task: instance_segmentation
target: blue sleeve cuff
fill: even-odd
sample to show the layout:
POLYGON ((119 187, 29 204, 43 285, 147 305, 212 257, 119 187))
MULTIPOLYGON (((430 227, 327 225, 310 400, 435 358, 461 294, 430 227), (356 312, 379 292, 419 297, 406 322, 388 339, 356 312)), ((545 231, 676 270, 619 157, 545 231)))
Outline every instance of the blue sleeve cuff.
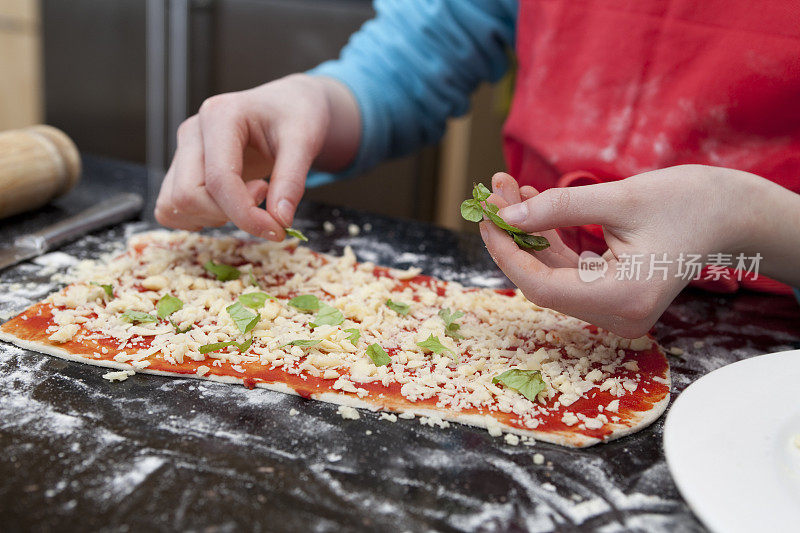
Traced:
POLYGON ((350 178, 374 166, 381 161, 385 151, 384 147, 386 143, 385 134, 386 128, 379 128, 377 124, 380 111, 377 107, 376 98, 370 93, 370 84, 365 80, 363 75, 354 69, 350 69, 336 61, 328 61, 307 72, 311 75, 324 76, 333 78, 346 85, 353 94, 358 105, 361 118, 361 142, 355 158, 349 167, 337 173, 324 173, 328 182, 338 179, 350 178))
POLYGON ((351 177, 352 173, 347 175, 346 170, 338 174, 312 170, 307 176, 305 186, 308 189, 317 187, 328 184, 343 178, 351 177))

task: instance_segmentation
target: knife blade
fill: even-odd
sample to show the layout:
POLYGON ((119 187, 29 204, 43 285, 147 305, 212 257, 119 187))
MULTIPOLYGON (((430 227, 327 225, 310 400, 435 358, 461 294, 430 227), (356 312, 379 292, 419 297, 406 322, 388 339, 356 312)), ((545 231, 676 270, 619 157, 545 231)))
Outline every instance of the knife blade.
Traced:
POLYGON ((36 232, 17 237, 10 247, 0 250, 0 270, 45 253, 53 249, 61 246, 95 230, 127 220, 135 216, 141 211, 143 204, 143 199, 139 194, 131 193, 121 193, 75 215, 36 232))

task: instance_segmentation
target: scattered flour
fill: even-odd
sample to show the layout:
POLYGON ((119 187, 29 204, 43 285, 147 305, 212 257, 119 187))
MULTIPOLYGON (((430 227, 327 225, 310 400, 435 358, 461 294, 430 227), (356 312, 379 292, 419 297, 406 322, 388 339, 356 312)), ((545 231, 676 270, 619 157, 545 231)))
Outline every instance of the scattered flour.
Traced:
POLYGON ((41 276, 48 276, 53 274, 60 270, 76 265, 79 261, 77 257, 58 251, 42 255, 32 260, 32 262, 43 267, 38 274, 41 276))
MULTIPOLYGON (((423 529, 427 525, 397 501, 349 482, 355 474, 381 476, 391 467, 391 491, 405 487, 425 495, 436 495, 448 509, 463 510, 426 516, 440 524, 444 530, 506 529, 515 523, 528 530, 579 529, 583 525, 602 526, 604 532, 634 529, 653 531, 695 530, 700 528, 684 503, 679 500, 663 461, 620 484, 619 475, 594 449, 569 451, 547 448, 546 454, 564 474, 556 476, 533 466, 546 463, 543 454, 534 454, 531 465, 530 449, 497 446, 488 455, 485 448, 458 447, 459 453, 453 453, 453 432, 427 431, 414 446, 404 447, 390 462, 365 473, 357 454, 350 450, 343 425, 329 419, 333 409, 325 409, 328 417, 310 415, 291 419, 285 439, 278 439, 214 412, 174 414, 171 405, 150 397, 130 405, 128 415, 145 408, 148 414, 148 429, 175 439, 214 439, 233 450, 247 450, 270 462, 302 465, 309 476, 308 485, 334 495, 336 501, 369 512, 378 524, 391 519, 403 530, 423 529), (478 478, 489 470, 518 495, 514 500, 490 500, 464 490, 442 491, 437 480, 459 471, 469 478, 478 478), (418 464, 430 469, 433 482, 412 474, 418 464), (303 436, 325 437, 305 440, 314 446, 297 447, 303 436)), ((104 458, 132 446, 138 431, 130 426, 123 435, 114 431, 114 424, 48 400, 41 387, 64 380, 72 387, 86 387, 80 381, 54 370, 62 362, 0 343, 0 416, 5 430, 33 439, 64 439, 64 450, 80 449, 81 459, 94 466, 113 465, 105 470, 94 468, 96 488, 84 488, 85 496, 105 504, 127 498, 140 485, 180 463, 182 468, 214 469, 220 466, 172 450, 160 458, 161 450, 142 450, 120 462, 106 463, 104 458)), ((277 392, 171 379, 154 389, 159 396, 180 392, 182 397, 229 407, 239 412, 272 409, 278 419, 295 400, 277 392)), ((28 263, 15 267, 21 275, 4 275, 0 282, 0 314, 12 315, 59 288, 58 276, 32 284, 30 278, 51 265, 71 261, 57 256, 45 260, 51 264, 28 263)), ((447 257, 431 257, 401 250, 404 261, 421 260, 424 272, 470 285, 508 287, 508 282, 500 275, 463 268, 447 257)), ((387 243, 363 237, 343 239, 353 245, 359 258, 402 268, 415 265, 395 262, 399 251, 387 243)), ((100 253, 114 254, 125 238, 119 238, 112 247, 105 238, 86 237, 94 249, 92 257, 100 253)), ((108 402, 120 387, 81 389, 93 403, 108 402)), ((730 362, 732 358, 712 355, 707 361, 690 363, 702 374, 730 362)), ((71 493, 70 483, 59 482, 50 488, 55 496, 71 493)), ((401 428, 386 427, 384 431, 417 431, 416 424, 401 428)), ((86 473, 75 468, 63 474, 67 480, 86 473)), ((381 413, 378 419, 393 422, 399 417, 392 413, 381 413)), ((125 230, 127 236, 146 227, 129 225, 125 230)), ((85 255, 76 254, 71 268, 77 268, 85 255)), ((752 355, 752 349, 744 349, 736 358, 752 355)), ((681 373, 674 373, 681 384, 689 381, 681 373)), ((520 442, 530 445, 536 441, 523 438, 520 442)), ((262 472, 273 473, 274 468, 265 466, 262 472)))
POLYGON ((166 462, 165 458, 150 456, 136 458, 131 464, 120 464, 121 468, 126 468, 126 470, 115 475, 107 480, 107 486, 117 499, 121 499, 129 495, 143 482, 151 475, 157 471, 166 462))

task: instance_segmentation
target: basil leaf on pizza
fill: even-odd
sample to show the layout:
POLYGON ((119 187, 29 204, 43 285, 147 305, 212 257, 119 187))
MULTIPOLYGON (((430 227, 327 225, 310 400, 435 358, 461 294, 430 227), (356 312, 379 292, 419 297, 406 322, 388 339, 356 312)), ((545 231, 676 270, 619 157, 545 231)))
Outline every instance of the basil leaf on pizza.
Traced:
POLYGON ((238 343, 234 342, 233 344, 238 348, 240 352, 244 353, 245 352, 249 349, 253 342, 253 340, 251 336, 250 338, 245 341, 241 343, 238 343))
POLYGON ((349 328, 344 330, 344 332, 349 334, 347 338, 351 343, 351 344, 356 345, 361 336, 360 330, 355 328, 349 328))
POLYGON ((282 346, 292 346, 307 347, 311 347, 315 346, 322 341, 317 339, 311 340, 300 339, 294 340, 289 342, 282 346))
POLYGON ((225 342, 220 342, 203 345, 198 348, 198 350, 201 354, 205 354, 223 349, 234 344, 233 341, 229 341, 225 342))
POLYGON ((536 402, 536 398, 539 393, 546 390, 547 386, 543 379, 540 371, 534 370, 511 369, 497 376, 493 377, 492 383, 497 384, 501 384, 520 393, 528 399, 536 402))
POLYGON ((126 310, 120 317, 123 321, 136 324, 141 323, 145 323, 156 322, 158 318, 150 314, 138 311, 132 310, 126 310))
POLYGON ((240 295, 237 299, 245 306, 254 309, 258 309, 264 306, 265 302, 269 299, 276 300, 276 298, 265 293, 261 292, 253 292, 240 295))
POLYGON ((311 312, 316 311, 320 308, 320 304, 319 300, 316 296, 308 294, 300 295, 293 298, 288 301, 288 305, 304 312, 311 312))
POLYGON ((310 325, 313 328, 323 325, 330 325, 334 326, 344 323, 344 317, 341 311, 325 303, 320 303, 318 313, 310 325))
POLYGON ((367 347, 366 353, 370 358, 375 366, 383 366, 387 365, 391 362, 391 358, 388 354, 379 344, 375 343, 367 347))
POLYGON ((228 265, 219 263, 209 260, 203 265, 204 269, 216 277, 217 281, 231 281, 239 279, 241 272, 235 267, 228 265))
POLYGON ((200 353, 204 354, 220 350, 230 346, 236 346, 239 351, 243 353, 246 352, 253 343, 253 339, 250 338, 241 343, 233 341, 220 342, 203 345, 198 348, 200 353))
POLYGON ((400 315, 404 316, 408 314, 410 310, 410 305, 405 303, 399 302, 395 302, 389 298, 386 302, 386 306, 400 315))
POLYGON ((441 354, 446 351, 451 353, 453 358, 457 360, 457 357, 453 351, 442 344, 438 337, 431 334, 427 339, 421 342, 415 343, 420 347, 437 355, 441 354))
POLYGON ((443 308, 438 313, 439 316, 445 324, 445 335, 457 340, 465 338, 458 331, 461 325, 455 321, 464 316, 464 313, 460 311, 451 312, 449 308, 443 308))
POLYGON ((239 301, 227 307, 226 310, 240 331, 245 334, 251 331, 257 323, 260 317, 261 316, 250 311, 244 307, 239 301))
POLYGON ((180 328, 174 321, 170 319, 171 326, 172 325, 175 329, 175 333, 178 334, 185 333, 189 331, 193 328, 193 325, 191 324, 185 328, 180 328))
POLYGON ((158 317, 164 319, 183 308, 183 303, 180 299, 169 294, 166 294, 161 297, 157 303, 156 308, 158 317))
POLYGON ((91 281, 90 284, 100 287, 104 290, 105 293, 109 298, 113 297, 113 286, 110 284, 102 284, 97 282, 91 281))

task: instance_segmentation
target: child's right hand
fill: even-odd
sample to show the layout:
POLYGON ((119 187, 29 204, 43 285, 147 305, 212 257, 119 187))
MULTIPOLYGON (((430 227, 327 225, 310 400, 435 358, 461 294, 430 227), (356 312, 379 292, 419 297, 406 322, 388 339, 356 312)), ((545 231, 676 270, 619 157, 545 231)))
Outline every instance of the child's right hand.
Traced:
POLYGON ((344 168, 354 157, 360 141, 360 116, 355 99, 346 87, 333 79, 304 75, 292 75, 246 91, 216 95, 206 100, 197 114, 183 122, 178 131, 178 146, 171 165, 163 181, 155 209, 155 217, 162 225, 178 229, 195 230, 211 226, 221 226, 230 220, 239 228, 253 235, 276 241, 284 239, 284 228, 291 226, 295 210, 304 192, 306 176, 313 162, 329 171, 344 168), (257 207, 266 198, 266 210, 257 207), (269 185, 264 179, 270 177, 269 185))

